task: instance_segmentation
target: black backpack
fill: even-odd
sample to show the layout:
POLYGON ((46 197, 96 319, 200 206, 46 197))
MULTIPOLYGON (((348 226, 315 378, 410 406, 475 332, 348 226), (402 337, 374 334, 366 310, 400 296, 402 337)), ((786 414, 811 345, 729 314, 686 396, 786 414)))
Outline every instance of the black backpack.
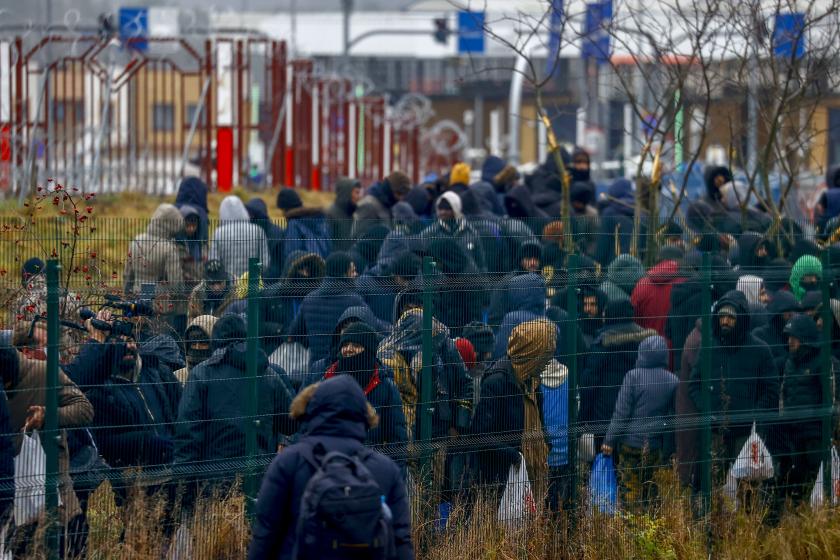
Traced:
POLYGON ((364 463, 374 453, 365 447, 352 456, 337 452, 326 452, 320 443, 305 449, 303 456, 316 470, 304 488, 296 531, 296 538, 292 557, 297 560, 388 559, 396 557, 391 511, 385 503, 381 488, 364 463))

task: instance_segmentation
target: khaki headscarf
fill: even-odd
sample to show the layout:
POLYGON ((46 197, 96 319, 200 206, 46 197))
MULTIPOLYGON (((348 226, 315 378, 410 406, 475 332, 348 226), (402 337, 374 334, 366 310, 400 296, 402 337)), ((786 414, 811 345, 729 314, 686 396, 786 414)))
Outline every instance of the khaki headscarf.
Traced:
POLYGON ((514 328, 508 340, 508 352, 515 374, 524 394, 525 421, 522 448, 531 479, 535 481, 544 478, 547 465, 548 450, 545 441, 542 422, 536 396, 536 388, 539 383, 539 376, 553 356, 556 348, 556 329, 553 323, 544 318, 523 323, 514 328))

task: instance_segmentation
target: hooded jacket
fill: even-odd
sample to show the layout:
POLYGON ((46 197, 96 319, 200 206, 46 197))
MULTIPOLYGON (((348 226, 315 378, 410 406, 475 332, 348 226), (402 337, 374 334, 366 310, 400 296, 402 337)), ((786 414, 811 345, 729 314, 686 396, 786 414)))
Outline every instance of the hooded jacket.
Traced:
MULTIPOLYGON (((300 504, 306 486, 315 471, 306 457, 317 444, 329 452, 335 451, 350 455, 361 453, 366 436, 368 403, 362 390, 354 380, 346 375, 337 377, 320 383, 312 393, 303 393, 294 402, 295 411, 304 409, 299 419, 302 423, 299 440, 285 449, 275 457, 264 476, 258 497, 252 531, 253 535, 248 554, 249 560, 275 559, 292 560, 297 520, 300 516, 300 504)), ((363 462, 381 488, 384 501, 391 511, 398 560, 411 560, 413 556, 409 502, 400 468, 390 459, 374 451, 363 462)))
POLYGON ((186 205, 193 208, 199 213, 199 228, 197 232, 196 238, 201 244, 206 244, 208 240, 209 230, 209 226, 208 222, 209 212, 207 200, 208 190, 207 185, 198 177, 191 176, 183 179, 180 184, 174 205, 182 210, 186 205))
POLYGON ((270 253, 265 233, 261 227, 250 222, 250 217, 243 203, 237 196, 227 196, 220 205, 220 224, 214 232, 210 248, 209 258, 221 260, 229 274, 238 278, 248 271, 249 259, 254 257, 260 259, 264 270, 270 270, 271 264, 270 253))
POLYGON ((498 326, 498 331, 494 348, 493 359, 501 359, 506 355, 509 336, 515 327, 524 322, 545 316, 546 304, 546 290, 544 278, 535 273, 528 273, 512 277, 509 283, 509 312, 505 314, 498 326))
POLYGON ((359 239, 371 228, 376 225, 382 225, 391 228, 391 209, 397 201, 387 180, 384 180, 371 186, 366 193, 360 200, 354 212, 351 234, 352 239, 359 239))
POLYGON ((665 427, 667 422, 673 418, 675 393, 679 383, 678 377, 668 370, 669 352, 666 340, 660 336, 651 336, 641 342, 635 368, 626 373, 618 395, 614 411, 604 443, 616 450, 621 443, 635 449, 663 449, 667 451, 673 448, 671 430, 665 427))
POLYGON ((313 363, 307 381, 303 381, 303 387, 321 379, 329 366, 338 359, 338 355, 341 331, 345 327, 351 323, 364 323, 372 328, 377 334, 380 339, 385 338, 391 331, 391 325, 377 318, 368 306, 354 306, 347 309, 342 313, 331 332, 329 351, 327 356, 313 363))
MULTIPOLYGON (((181 213, 173 204, 161 204, 154 213, 147 227, 146 232, 136 237, 130 247, 124 273, 124 286, 126 294, 139 294, 144 283, 155 283, 156 293, 164 298, 157 301, 162 305, 184 299, 183 290, 182 249, 176 241, 176 237, 183 230, 184 222, 181 213)), ((166 306, 163 311, 168 312, 170 308, 166 306)))
MULTIPOLYGON (((737 291, 729 291, 713 305, 712 327, 714 340, 711 352, 711 377, 709 381, 710 409, 718 421, 726 421, 731 436, 726 443, 727 452, 736 452, 737 441, 748 434, 753 421, 752 417, 734 420, 729 415, 742 412, 751 415, 777 411, 779 404, 779 380, 770 350, 764 342, 751 334, 748 304, 743 294, 737 291), (729 338, 722 335, 719 319, 720 309, 725 306, 733 306, 737 313, 735 329, 729 338)), ((699 411, 701 406, 700 365, 699 360, 692 370, 689 393, 699 411)), ((714 425, 715 429, 720 429, 720 425, 714 425)), ((726 454, 730 458, 735 455, 726 454)))
POLYGON ((776 246, 760 234, 755 232, 745 232, 738 239, 738 269, 741 274, 754 274, 763 278, 765 269, 767 268, 772 260, 776 258, 776 246), (760 258, 756 255, 756 251, 760 246, 764 246, 767 250, 767 256, 760 258))
POLYGON ((778 291, 767 307, 768 320, 765 325, 753 329, 754 336, 766 343, 780 371, 788 352, 788 337, 784 333, 784 328, 786 324, 783 314, 787 312, 798 312, 801 308, 792 293, 785 291, 778 291))
POLYGON ((327 209, 325 213, 333 249, 339 251, 347 251, 352 245, 353 215, 357 207, 352 201, 352 193, 354 189, 361 188, 357 179, 343 178, 337 181, 335 189, 336 194, 334 202, 327 209))
POLYGON ((319 287, 305 296, 295 317, 287 332, 287 336, 294 338, 300 338, 302 342, 308 343, 310 354, 310 370, 315 362, 328 356, 332 331, 341 316, 348 308, 356 306, 367 307, 363 299, 355 290, 353 279, 344 277, 340 278, 325 277, 319 287))
POLYGON ((644 267, 638 259, 628 254, 622 254, 611 262, 607 269, 606 281, 602 282, 599 288, 607 297, 608 301, 629 300, 632 293, 637 283, 644 277, 645 273, 644 267))
POLYGON ((117 468, 169 464, 172 459, 172 435, 182 388, 167 362, 160 358, 155 351, 157 344, 139 345, 137 366, 140 370, 135 381, 120 375, 114 362, 119 345, 91 340, 84 344, 76 359, 63 368, 71 380, 81 388, 92 405, 95 412, 92 432, 103 458, 112 466, 117 468))
POLYGON ((285 235, 284 231, 276 224, 272 220, 269 215, 267 206, 264 200, 260 198, 252 198, 245 205, 252 223, 258 225, 264 232, 267 240, 271 264, 263 269, 263 277, 270 280, 279 278, 281 265, 283 261, 283 243, 285 235))
POLYGON ((290 254, 295 251, 315 252, 326 259, 332 251, 332 243, 326 217, 320 208, 308 207, 299 207, 285 212, 287 223, 283 245, 283 254, 290 254))
MULTIPOLYGON (((196 317, 190 321, 185 332, 185 347, 188 343, 188 334, 193 330, 198 330, 206 341, 211 341, 212 330, 215 324, 218 320, 216 316, 204 314, 196 317)), ((188 348, 186 357, 187 363, 184 367, 179 369, 174 372, 175 377, 178 379, 182 386, 185 384, 191 368, 188 358, 189 350, 188 348)))
POLYGON ((652 328, 661 336, 665 336, 665 328, 671 305, 670 299, 671 291, 675 285, 684 281, 679 275, 679 266, 676 260, 665 260, 650 269, 644 278, 638 282, 631 295, 631 302, 633 306, 637 323, 644 328, 652 328))
POLYGON ((580 383, 580 393, 581 405, 579 418, 582 422, 589 423, 588 431, 601 436, 606 433, 626 373, 632 370, 637 360, 639 346, 642 341, 657 334, 655 330, 641 327, 632 321, 629 315, 632 308, 625 304, 621 307, 610 307, 610 314, 614 308, 616 316, 607 315, 607 325, 601 330, 587 356, 580 383))
MULTIPOLYGON (((184 219, 185 223, 191 218, 197 219, 199 223, 198 229, 192 237, 187 237, 185 232, 178 233, 177 240, 187 251, 182 251, 182 267, 185 281, 189 286, 193 286, 201 279, 206 252, 207 245, 206 234, 204 239, 200 238, 201 232, 201 212, 193 206, 186 204, 182 204, 179 208, 181 214, 184 219)), ((204 225, 206 230, 207 224, 204 225)))
POLYGON ((744 294, 748 302, 751 319, 751 327, 754 329, 767 324, 767 311, 765 305, 760 301, 761 289, 763 282, 762 278, 752 275, 743 275, 737 280, 736 289, 744 294))
POLYGON ((797 259, 791 271, 789 283, 792 292, 798 301, 801 302, 807 290, 807 289, 801 286, 801 281, 804 276, 811 275, 815 275, 819 281, 822 277, 823 271, 821 262, 817 257, 810 255, 803 255, 797 259))
POLYGON ((257 418, 250 418, 247 412, 250 384, 247 375, 247 332, 244 320, 239 315, 227 315, 218 320, 212 328, 212 356, 191 370, 180 402, 174 439, 175 463, 203 469, 205 480, 217 480, 221 469, 231 479, 237 474, 234 465, 223 462, 240 458, 246 455, 245 443, 248 425, 257 419, 257 453, 272 455, 285 437, 294 433, 296 425, 289 417, 289 410, 294 393, 290 385, 281 378, 282 374, 269 367, 263 350, 257 350, 257 418))
POLYGON ((486 270, 484 253, 480 237, 474 228, 466 221, 461 210, 461 200, 454 192, 450 191, 442 194, 436 203, 436 208, 444 200, 448 201, 455 216, 452 222, 446 223, 438 219, 421 233, 421 238, 427 246, 436 240, 448 238, 456 240, 462 248, 471 258, 478 270, 486 270))

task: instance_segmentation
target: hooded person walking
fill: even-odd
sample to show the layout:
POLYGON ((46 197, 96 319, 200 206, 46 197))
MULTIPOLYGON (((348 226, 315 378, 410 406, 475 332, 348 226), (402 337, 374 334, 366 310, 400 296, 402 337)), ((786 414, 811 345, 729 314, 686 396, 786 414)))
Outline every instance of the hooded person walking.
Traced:
POLYGON ((456 240, 464 251, 468 254, 479 271, 485 271, 485 257, 479 235, 475 230, 466 220, 463 215, 461 199, 454 192, 450 191, 442 194, 435 205, 438 220, 421 233, 421 238, 425 243, 430 244, 436 240, 448 238, 456 240))
POLYGON ((316 471, 314 466, 316 450, 323 453, 338 452, 359 458, 381 490, 382 501, 391 511, 394 541, 397 560, 410 560, 414 558, 411 536, 410 505, 401 470, 394 461, 379 453, 364 448, 366 432, 378 424, 379 419, 357 382, 347 375, 339 375, 332 379, 307 387, 293 401, 290 414, 301 424, 300 439, 275 456, 265 475, 258 495, 248 555, 249 560, 293 559, 296 546, 297 526, 303 510, 302 502, 307 484, 316 471))
POLYGON ((345 177, 338 180, 335 187, 336 196, 334 201, 325 211, 327 223, 333 250, 340 251, 348 251, 353 243, 352 235, 353 215, 362 196, 362 188, 359 180, 345 177))
POLYGON ((220 224, 213 233, 209 258, 221 260, 227 272, 237 279, 247 272, 250 258, 259 258, 265 270, 270 269, 270 253, 265 233, 258 225, 251 223, 249 214, 242 200, 235 196, 231 195, 224 198, 220 206, 220 224))
POLYGON ((524 456, 532 484, 546 480, 548 472, 548 452, 541 414, 542 398, 540 384, 540 375, 555 353, 556 331, 555 325, 546 319, 538 319, 520 324, 513 330, 508 341, 507 356, 497 362, 487 371, 481 384, 481 398, 476 408, 471 427, 472 434, 492 437, 485 443, 480 444, 472 455, 473 467, 480 483, 492 485, 501 490, 506 482, 510 466, 518 464, 520 452, 524 456))
POLYGON ((622 503, 628 506, 632 505, 632 496, 637 494, 643 505, 656 495, 652 485, 656 470, 667 466, 669 457, 674 448, 673 433, 665 427, 674 414, 675 393, 680 381, 668 368, 669 352, 667 342, 662 336, 650 336, 640 343, 636 367, 625 374, 601 452, 607 455, 617 453, 621 482, 622 503))

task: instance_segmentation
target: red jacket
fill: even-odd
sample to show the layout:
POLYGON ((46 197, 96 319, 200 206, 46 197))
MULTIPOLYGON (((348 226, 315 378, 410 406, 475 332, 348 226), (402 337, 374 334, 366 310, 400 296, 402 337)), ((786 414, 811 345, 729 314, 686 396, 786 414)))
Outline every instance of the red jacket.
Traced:
POLYGON ((676 260, 666 260, 651 268, 646 275, 636 285, 631 295, 631 303, 634 310, 636 323, 642 327, 656 330, 659 335, 666 338, 665 331, 666 321, 670 311, 670 296, 672 288, 675 284, 683 282, 685 278, 679 277, 679 266, 676 260))

